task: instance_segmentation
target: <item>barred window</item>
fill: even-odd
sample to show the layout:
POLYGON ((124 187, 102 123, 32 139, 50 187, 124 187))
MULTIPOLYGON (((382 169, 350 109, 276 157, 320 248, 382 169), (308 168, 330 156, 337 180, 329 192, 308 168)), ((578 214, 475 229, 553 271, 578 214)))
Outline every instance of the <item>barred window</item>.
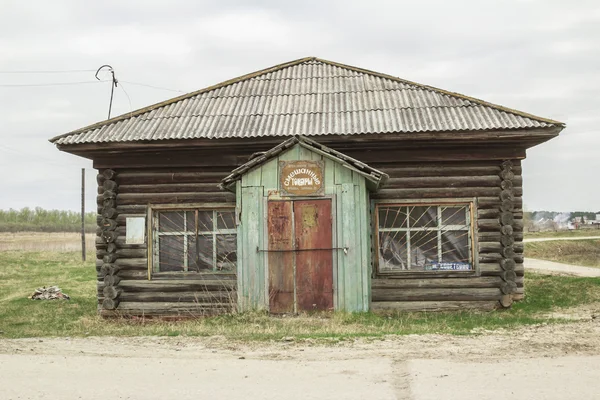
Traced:
POLYGON ((153 216, 154 247, 153 252, 153 271, 158 272, 224 272, 235 271, 237 259, 237 239, 234 209, 216 209, 212 210, 200 209, 186 209, 184 210, 155 210, 153 216))
POLYGON ((387 273, 401 271, 432 271, 455 270, 473 270, 472 251, 471 222, 471 208, 469 204, 454 205, 393 205, 379 204, 376 208, 377 217, 378 267, 380 273, 387 273))

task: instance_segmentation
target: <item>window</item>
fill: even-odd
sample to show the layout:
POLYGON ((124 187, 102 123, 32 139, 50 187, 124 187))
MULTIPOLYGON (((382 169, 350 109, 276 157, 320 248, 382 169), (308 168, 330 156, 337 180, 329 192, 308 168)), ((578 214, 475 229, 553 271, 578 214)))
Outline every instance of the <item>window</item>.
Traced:
POLYGON ((380 274, 401 271, 426 271, 473 270, 471 235, 471 204, 435 205, 391 205, 379 204, 376 208, 377 215, 378 265, 380 274))
POLYGON ((153 217, 154 247, 153 252, 153 266, 154 272, 224 272, 235 271, 237 256, 236 252, 237 246, 235 215, 233 209, 216 209, 212 210, 200 209, 186 209, 184 210, 154 210, 153 217))

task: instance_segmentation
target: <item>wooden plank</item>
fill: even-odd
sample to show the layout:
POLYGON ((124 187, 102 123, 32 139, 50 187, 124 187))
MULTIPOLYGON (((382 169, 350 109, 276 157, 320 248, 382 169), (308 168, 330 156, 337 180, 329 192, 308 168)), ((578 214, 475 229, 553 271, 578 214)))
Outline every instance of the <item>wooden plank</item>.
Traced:
POLYGON ((348 168, 344 167, 342 164, 338 163, 334 163, 334 180, 335 184, 339 185, 347 183, 351 183, 353 182, 352 171, 348 168))
MULTIPOLYGON (((421 199, 444 198, 457 198, 474 197, 499 196, 501 190, 500 188, 486 187, 474 187, 460 188, 454 187, 438 188, 388 189, 384 187, 371 195, 371 199, 421 199)), ((518 188, 514 190, 517 192, 518 188)))
POLYGON ((264 189, 264 196, 268 196, 268 192, 271 191, 278 190, 279 185, 278 172, 278 158, 275 158, 262 165, 262 180, 261 184, 264 189))
POLYGON ((263 192, 262 187, 242 187, 242 228, 244 231, 244 279, 240 282, 243 286, 239 288, 245 298, 244 304, 239 305, 246 309, 261 309, 267 307, 266 288, 265 290, 266 283, 265 278, 263 252, 258 252, 259 249, 264 249, 263 240, 263 192))
POLYGON ((431 289, 418 288, 414 289, 403 289, 399 290, 393 289, 373 289, 372 294, 372 302, 385 301, 477 301, 500 300, 502 296, 502 291, 498 288, 439 288, 431 289))
MULTIPOLYGON (((337 258, 336 263, 336 278, 337 280, 335 286, 338 292, 334 294, 337 300, 337 310, 345 310, 346 305, 345 292, 345 283, 346 265, 347 255, 342 251, 337 251, 333 256, 337 258)), ((336 237, 337 247, 341 248, 345 247, 346 240, 345 237, 345 231, 343 227, 343 201, 342 194, 343 190, 341 185, 334 185, 336 192, 336 224, 337 226, 336 231, 337 239, 336 237)), ((335 168, 334 170, 334 179, 335 177, 335 168)))
POLYGON ((373 302, 370 309, 374 312, 417 312, 462 311, 470 311, 474 310, 489 311, 499 308, 499 301, 415 301, 407 302, 403 301, 401 302, 373 302))
MULTIPOLYGON (((341 267, 344 268, 343 294, 345 299, 345 311, 354 312, 362 310, 362 286, 360 262, 360 238, 362 234, 356 231, 356 210, 354 186, 351 182, 342 184, 341 196, 338 200, 342 205, 341 214, 337 216, 342 220, 341 229, 343 232, 344 241, 337 247, 343 247, 347 248, 347 252, 341 251, 339 253, 344 262, 341 267)), ((337 178, 337 169, 336 171, 336 180, 337 178)), ((338 270, 340 268, 338 263, 338 270)))
POLYGON ((258 166, 245 173, 242 177, 241 181, 242 183, 242 187, 252 187, 261 186, 262 178, 262 166, 258 166))
POLYGON ((246 300, 248 295, 246 282, 247 280, 247 273, 245 272, 246 266, 246 253, 247 249, 245 248, 246 238, 246 231, 243 223, 242 206, 243 208, 241 180, 236 182, 236 207, 237 239, 237 277, 236 282, 238 290, 237 293, 238 294, 237 305, 238 310, 242 311, 246 309, 246 300))
POLYGON ((358 239, 360 243, 360 274, 362 285, 362 307, 361 311, 368 312, 369 310, 372 293, 371 295, 371 235, 372 233, 369 221, 369 208, 370 210, 369 198, 364 179, 361 178, 359 185, 355 188, 359 191, 356 198, 357 202, 357 208, 359 212, 357 228, 357 232, 359 232, 358 239))
POLYGON ((314 200, 300 200, 294 201, 294 233, 296 245, 296 270, 295 278, 296 288, 297 311, 333 310, 333 272, 332 243, 332 226, 331 199, 316 199, 314 200), (323 248, 328 250, 309 250, 323 248))
POLYGON ((269 233, 268 248, 271 251, 268 253, 269 307, 269 311, 273 313, 285 313, 294 312, 294 253, 290 251, 286 252, 278 252, 278 250, 290 250, 294 249, 292 214, 292 201, 268 201, 268 217, 267 228, 269 233))

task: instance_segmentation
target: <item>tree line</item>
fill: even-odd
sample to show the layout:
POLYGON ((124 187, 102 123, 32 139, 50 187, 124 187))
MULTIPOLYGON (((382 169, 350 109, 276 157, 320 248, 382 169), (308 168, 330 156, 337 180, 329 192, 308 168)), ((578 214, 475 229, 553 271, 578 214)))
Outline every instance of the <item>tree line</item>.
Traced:
MULTIPOLYGON (((80 232, 81 228, 81 212, 61 210, 47 210, 40 207, 32 208, 25 207, 19 210, 14 209, 4 210, 0 210, 0 232, 80 232)), ((96 212, 89 212, 85 214, 85 231, 91 233, 96 231, 96 212)))

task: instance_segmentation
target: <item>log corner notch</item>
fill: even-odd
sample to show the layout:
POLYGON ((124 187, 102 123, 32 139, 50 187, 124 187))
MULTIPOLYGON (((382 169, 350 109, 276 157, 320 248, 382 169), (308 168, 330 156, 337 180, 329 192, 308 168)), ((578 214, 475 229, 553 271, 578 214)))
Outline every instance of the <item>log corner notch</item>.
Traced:
POLYGON ((501 202, 499 219, 501 227, 500 235, 501 253, 502 257, 500 261, 500 265, 503 271, 501 274, 502 282, 500 288, 503 295, 500 303, 503 307, 507 308, 511 306, 513 301, 513 295, 517 290, 515 267, 516 268, 514 242, 515 244, 514 225, 514 181, 513 162, 510 160, 506 160, 501 163, 501 170, 499 174, 501 180, 500 185, 501 189, 500 198, 501 202))
POLYGON ((102 303, 102 308, 108 310, 114 310, 118 307, 121 291, 119 287, 120 277, 117 275, 119 268, 115 263, 118 257, 116 240, 118 236, 116 229, 118 225, 116 219, 118 215, 116 208, 116 195, 118 191, 118 185, 115 179, 116 175, 115 171, 111 169, 104 169, 98 174, 97 179, 98 185, 104 189, 101 213, 102 218, 99 223, 99 229, 102 240, 107 244, 106 253, 103 258, 103 263, 100 269, 100 274, 104 282, 104 287, 103 291, 104 299, 102 303))

